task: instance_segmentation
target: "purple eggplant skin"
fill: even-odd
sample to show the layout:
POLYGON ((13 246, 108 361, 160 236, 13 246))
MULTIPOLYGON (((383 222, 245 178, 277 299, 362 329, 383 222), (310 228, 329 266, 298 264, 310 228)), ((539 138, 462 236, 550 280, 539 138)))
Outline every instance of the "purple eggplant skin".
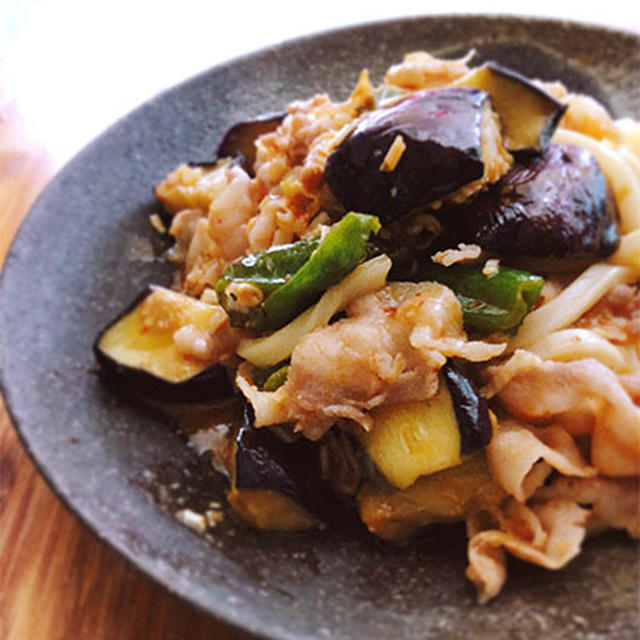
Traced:
POLYGON ((485 90, 491 94, 493 107, 501 119, 504 144, 511 153, 522 153, 543 152, 547 147, 555 130, 567 109, 567 105, 561 102, 538 86, 528 78, 514 70, 490 61, 472 71, 457 82, 457 86, 465 86, 485 90))
POLYGON ((153 291, 148 285, 121 313, 102 330, 93 343, 93 351, 95 359, 106 382, 128 394, 162 402, 191 404, 196 403, 216 402, 232 396, 234 392, 234 387, 224 366, 219 364, 210 365, 194 376, 181 382, 169 381, 147 371, 118 362, 100 347, 100 341, 105 332, 131 312, 153 291))
POLYGON ((484 91, 466 88, 450 88, 446 89, 421 91, 391 107, 374 111, 365 116, 345 140, 329 156, 325 170, 325 180, 341 204, 347 209, 373 214, 387 220, 400 217, 404 213, 455 192, 458 188, 482 177, 484 170, 482 155, 482 133, 483 111, 490 96, 484 91), (399 134, 407 145, 393 171, 381 171, 380 167, 391 145, 399 134))
POLYGON ((444 206, 437 214, 444 230, 437 244, 441 247, 455 247, 460 242, 477 244, 485 250, 504 257, 586 259, 600 259, 611 255, 619 245, 620 238, 616 222, 618 217, 615 201, 603 173, 594 157, 586 150, 574 146, 551 144, 543 155, 520 158, 500 181, 470 201, 458 206, 444 206))
POLYGON ((217 148, 216 155, 218 159, 240 156, 242 157, 242 166, 249 175, 254 176, 253 168, 256 158, 255 140, 260 136, 275 131, 285 118, 286 112, 279 112, 260 115, 253 120, 243 121, 235 124, 227 130, 217 148))
POLYGON ((253 407, 245 401, 243 422, 236 436, 233 480, 235 491, 244 489, 272 491, 290 498, 321 520, 330 520, 336 517, 341 510, 339 500, 333 488, 321 475, 318 444, 301 437, 291 442, 285 442, 269 427, 255 428, 253 407))
POLYGON ((128 394, 160 402, 187 404, 218 402, 232 396, 234 392, 233 386, 229 379, 226 369, 221 364, 213 364, 192 378, 178 383, 170 382, 143 370, 121 364, 111 358, 94 346, 94 355, 106 382, 128 394))
POLYGON ((463 371, 462 365, 457 364, 454 360, 449 359, 442 368, 441 372, 451 397, 460 436, 460 455, 470 454, 487 446, 491 440, 493 431, 486 400, 476 390, 470 379, 463 371))

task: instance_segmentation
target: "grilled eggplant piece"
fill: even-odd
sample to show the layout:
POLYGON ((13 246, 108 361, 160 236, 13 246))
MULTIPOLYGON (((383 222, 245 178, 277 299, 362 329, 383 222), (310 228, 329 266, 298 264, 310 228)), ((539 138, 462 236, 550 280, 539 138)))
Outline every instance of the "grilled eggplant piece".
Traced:
POLYGON ((270 428, 255 429, 253 408, 246 402, 243 423, 236 437, 235 452, 232 467, 232 486, 228 498, 233 510, 254 526, 261 529, 291 531, 308 529, 319 525, 322 520, 331 516, 339 502, 330 484, 322 479, 317 444, 303 438, 286 443, 270 428))
POLYGON ((424 402, 413 402, 387 406, 373 411, 374 427, 365 437, 365 445, 368 455, 391 484, 402 489, 409 488, 419 477, 461 464, 463 456, 482 448, 488 444, 492 435, 492 427, 486 402, 477 392, 469 380, 451 360, 442 368, 439 389, 434 397, 424 402))
POLYGON ((419 528, 432 524, 461 521, 471 509, 488 508, 499 505, 506 495, 493 480, 483 452, 479 452, 468 458, 460 465, 419 479, 407 489, 399 490, 386 486, 380 486, 370 483, 364 487, 357 497, 361 519, 372 533, 384 539, 398 541, 405 540, 415 534, 419 528))
POLYGON ((453 360, 449 360, 441 369, 441 373, 452 401, 460 436, 460 451, 461 455, 467 455, 487 446, 491 440, 493 431, 491 420, 486 400, 476 390, 470 379, 463 371, 462 365, 456 364, 453 360))
POLYGON ((105 375, 112 381, 128 391, 157 400, 169 402, 201 402, 217 400, 232 394, 233 389, 223 365, 201 362, 183 357, 178 351, 173 339, 174 332, 182 326, 189 324, 206 331, 209 326, 214 308, 188 296, 157 286, 148 286, 123 313, 105 328, 94 343, 94 354, 105 375))
POLYGON ((505 144, 509 151, 530 151, 543 152, 547 147, 551 138, 567 107, 555 98, 537 86, 526 77, 510 69, 491 62, 476 68, 455 82, 456 86, 469 87, 484 90, 491 95, 493 107, 500 117, 505 144))
POLYGON ((324 178, 344 208, 375 214, 386 220, 398 217, 415 208, 451 195, 460 188, 483 177, 489 153, 484 150, 494 145, 486 137, 498 137, 497 127, 488 126, 494 120, 487 92, 466 88, 421 91, 412 95, 392 107, 371 112, 363 118, 347 138, 329 155, 324 178), (398 152, 390 163, 385 161, 393 144, 399 145, 398 152))
POLYGON ((519 162, 495 185, 472 200, 460 206, 444 206, 437 214, 443 228, 443 234, 437 242, 441 247, 454 247, 460 242, 475 243, 485 250, 506 257, 549 257, 569 259, 599 259, 611 255, 619 245, 619 233, 616 225, 617 209, 604 175, 594 157, 586 150, 572 146, 551 144, 543 155, 529 158, 519 162))
POLYGON ((275 131, 282 122, 287 113, 279 112, 261 115, 254 119, 237 123, 228 129, 218 147, 216 154, 218 158, 233 157, 241 154, 243 159, 242 166, 249 175, 254 176, 253 168, 256 158, 255 140, 261 135, 275 131))

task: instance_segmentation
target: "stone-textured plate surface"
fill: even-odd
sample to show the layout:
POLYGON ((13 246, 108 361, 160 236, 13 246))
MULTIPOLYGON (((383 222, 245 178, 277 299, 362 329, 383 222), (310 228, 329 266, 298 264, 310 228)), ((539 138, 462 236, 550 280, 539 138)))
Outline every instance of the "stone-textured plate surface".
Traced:
POLYGON ((224 483, 210 477, 209 469, 164 421, 106 389, 96 375, 91 349, 93 337, 148 281, 168 283, 169 268, 148 256, 161 250, 146 217, 154 207, 150 188, 180 161, 209 158, 223 131, 233 122, 282 108, 288 101, 322 91, 344 97, 364 66, 375 78, 406 51, 424 48, 441 55, 461 55, 473 46, 481 59, 495 59, 536 77, 563 79, 572 89, 589 92, 607 104, 616 115, 640 116, 640 42, 638 36, 557 22, 495 17, 425 17, 332 32, 271 48, 212 69, 147 103, 104 133, 62 170, 30 212, 8 259, 0 291, 0 350, 3 390, 24 443, 55 490, 86 524, 141 569, 172 590, 230 623, 270 638, 380 639, 577 637, 629 639, 638 635, 638 549, 622 535, 609 535, 587 542, 584 553, 563 572, 553 573, 512 561, 504 594, 488 607, 477 607, 472 587, 465 581, 465 535, 460 527, 427 533, 412 545, 393 548, 357 529, 297 535, 258 534, 230 517, 206 539, 179 524, 168 511, 178 500, 199 509, 210 499, 223 500, 224 483))

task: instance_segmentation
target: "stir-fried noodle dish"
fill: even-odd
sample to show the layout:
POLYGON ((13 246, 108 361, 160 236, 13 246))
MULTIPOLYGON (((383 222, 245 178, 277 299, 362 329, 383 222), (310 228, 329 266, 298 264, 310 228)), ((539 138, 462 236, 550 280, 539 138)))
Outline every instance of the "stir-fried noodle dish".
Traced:
POLYGON ((406 541, 426 526, 464 521, 468 540, 468 574, 483 603, 498 595, 506 579, 507 553, 549 569, 561 569, 577 555, 587 535, 612 527, 639 536, 640 400, 640 124, 629 118, 615 119, 592 97, 573 93, 558 82, 541 82, 491 62, 472 67, 470 59, 444 60, 416 51, 389 68, 377 87, 363 70, 347 101, 337 102, 322 94, 291 103, 283 111, 236 124, 224 136, 213 162, 180 164, 154 190, 165 211, 150 217, 154 227, 174 240, 166 256, 177 265, 173 287, 151 285, 96 338, 95 354, 107 376, 149 400, 205 411, 206 429, 196 434, 212 453, 217 470, 229 476, 228 502, 233 512, 258 529, 291 531, 330 526, 337 513, 354 512, 371 533, 389 541, 406 541))

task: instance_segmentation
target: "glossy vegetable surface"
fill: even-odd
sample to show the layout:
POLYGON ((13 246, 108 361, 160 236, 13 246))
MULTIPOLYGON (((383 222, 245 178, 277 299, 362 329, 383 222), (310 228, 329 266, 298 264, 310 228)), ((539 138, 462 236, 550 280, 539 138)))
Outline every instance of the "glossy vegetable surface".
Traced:
POLYGON ((596 259, 609 256, 619 244, 619 233, 616 225, 617 209, 603 173, 593 156, 587 151, 578 147, 552 144, 543 155, 518 161, 500 181, 467 203, 457 206, 445 206, 437 213, 444 230, 439 242, 442 246, 454 247, 460 242, 476 243, 486 250, 507 257, 549 257, 578 259, 587 258, 596 259))
POLYGON ((466 455, 487 446, 492 438, 493 429, 486 400, 475 388, 469 377, 464 373, 462 368, 455 361, 450 359, 440 370, 451 397, 460 435, 460 453, 466 455))
POLYGON ((174 331, 188 323, 203 331, 207 330, 214 311, 212 307, 188 296, 161 287, 151 286, 143 291, 124 312, 104 329, 94 344, 94 352, 97 362, 110 380, 129 391, 162 401, 175 402, 191 402, 213 400, 231 395, 233 389, 223 366, 186 358, 179 353, 173 338, 174 331))
POLYGON ((442 368, 439 387, 436 395, 423 402, 402 403, 381 407, 370 412, 374 422, 372 430, 363 439, 369 456, 379 470, 392 485, 402 489, 409 487, 420 477, 460 464, 463 456, 485 447, 491 441, 492 427, 486 402, 478 393, 470 381, 453 361, 449 360, 442 368))
POLYGON ((317 445, 303 438, 288 442, 281 440, 271 428, 254 428, 253 410, 247 402, 245 406, 243 423, 236 437, 232 473, 232 484, 229 500, 234 510, 254 525, 263 529, 292 530, 306 529, 318 525, 321 518, 331 513, 337 501, 333 490, 328 483, 321 479, 317 445))
POLYGON ((506 146, 509 151, 531 150, 541 152, 545 150, 553 134, 567 107, 524 76, 510 69, 493 62, 489 62, 474 69, 454 84, 458 86, 470 87, 487 91, 491 96, 494 110, 499 114, 506 146))
MULTIPOLYGON (((221 297, 222 303, 233 318, 235 313, 225 293, 230 283, 247 283, 255 286, 266 296, 288 282, 291 278, 309 259, 320 243, 320 236, 315 237, 284 245, 277 245, 257 254, 251 254, 229 265, 216 284, 216 291, 221 297)), ((241 317, 237 322, 243 322, 241 317)))
POLYGON ((261 390, 271 392, 269 391, 274 391, 286 383, 289 367, 290 366, 285 364, 269 374, 261 386, 261 390))
POLYGON ((526 315, 538 301, 544 282, 542 277, 523 271, 499 266, 495 275, 483 275, 483 265, 454 265, 447 267, 435 264, 425 259, 419 267, 417 275, 418 279, 433 280, 443 283, 454 291, 462 307, 464 325, 466 329, 489 333, 496 331, 508 331, 518 327, 526 315))
POLYGON ((393 485, 399 488, 408 488, 420 477, 460 464, 460 435, 451 396, 445 384, 441 384, 435 396, 426 401, 406 403, 384 406, 373 410, 371 414, 374 421, 372 430, 365 438, 365 445, 368 455, 387 480, 393 485))
POLYGON ((348 137, 328 158, 324 178, 345 208, 371 213, 384 218, 397 217, 410 210, 449 195, 464 185, 482 177, 484 170, 482 143, 482 127, 485 108, 489 108, 488 94, 474 89, 457 88, 419 92, 391 107, 374 111, 363 118, 348 137), (402 137, 405 147, 393 170, 381 170, 381 166, 390 148, 398 136, 402 137))
POLYGON ((222 305, 230 312, 233 324, 260 332, 272 331, 285 325, 307 307, 313 304, 325 290, 339 282, 367 257, 369 237, 380 229, 380 224, 377 217, 350 212, 331 227, 320 241, 305 240, 244 258, 240 262, 230 265, 216 285, 222 305), (248 308, 238 308, 229 291, 230 284, 239 282, 248 283, 257 287, 264 295, 264 301, 248 308))

